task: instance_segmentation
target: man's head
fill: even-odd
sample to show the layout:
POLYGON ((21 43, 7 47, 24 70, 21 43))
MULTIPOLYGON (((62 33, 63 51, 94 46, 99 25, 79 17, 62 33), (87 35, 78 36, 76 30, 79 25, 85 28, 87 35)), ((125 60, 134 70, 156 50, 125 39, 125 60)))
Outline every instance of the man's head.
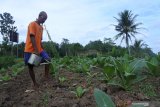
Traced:
POLYGON ((39 14, 38 18, 38 22, 42 24, 46 21, 47 17, 47 13, 43 11, 42 10, 39 14))

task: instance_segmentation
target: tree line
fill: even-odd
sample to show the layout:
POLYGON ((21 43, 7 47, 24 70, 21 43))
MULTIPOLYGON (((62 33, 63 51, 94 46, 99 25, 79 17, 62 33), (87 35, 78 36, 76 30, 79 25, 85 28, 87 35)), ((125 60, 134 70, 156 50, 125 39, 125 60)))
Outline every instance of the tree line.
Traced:
MULTIPOLYGON (((70 43, 68 39, 67 38, 63 38, 61 43, 59 44, 51 41, 43 42, 43 46, 48 53, 49 53, 51 57, 55 57, 60 56, 60 57, 67 56, 86 56, 95 57, 99 54, 103 55, 120 56, 121 56, 127 53, 127 54, 132 55, 136 57, 142 57, 145 55, 150 55, 148 56, 154 55, 154 54, 147 44, 145 44, 143 40, 137 40, 136 38, 136 34, 139 34, 138 30, 141 29, 140 25, 142 25, 142 23, 138 23, 134 20, 136 19, 138 15, 133 15, 132 11, 126 10, 123 11, 118 14, 118 18, 114 17, 118 23, 115 25, 115 29, 118 33, 119 34, 115 35, 113 39, 109 38, 104 38, 104 40, 103 41, 99 40, 91 41, 87 44, 84 47, 82 44, 78 43, 70 43), (121 42, 125 42, 126 46, 127 47, 118 46, 113 42, 118 39, 121 38, 121 42), (130 45, 130 42, 132 42, 134 37, 134 44, 130 45)), ((24 42, 18 43, 17 45, 13 45, 13 42, 10 42, 9 38, 11 30, 13 32, 19 33, 18 32, 18 28, 14 25, 15 21, 13 19, 13 15, 12 17, 10 13, 4 12, 6 13, 0 14, 0 30, 3 40, 2 44, 0 44, 0 54, 3 55, 14 55, 16 56, 18 52, 18 57, 23 57, 23 53, 25 44, 24 42)))

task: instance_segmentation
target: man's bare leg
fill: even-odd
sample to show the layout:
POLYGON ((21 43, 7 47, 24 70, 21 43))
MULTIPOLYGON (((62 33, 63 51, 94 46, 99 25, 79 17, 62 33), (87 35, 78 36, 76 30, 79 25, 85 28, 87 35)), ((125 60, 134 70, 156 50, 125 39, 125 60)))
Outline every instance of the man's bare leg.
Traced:
POLYGON ((49 78, 49 70, 50 64, 45 64, 45 73, 44 77, 48 80, 49 78))
POLYGON ((30 76, 33 82, 35 88, 38 88, 39 86, 36 81, 35 78, 35 74, 33 69, 33 65, 28 65, 29 71, 30 76))

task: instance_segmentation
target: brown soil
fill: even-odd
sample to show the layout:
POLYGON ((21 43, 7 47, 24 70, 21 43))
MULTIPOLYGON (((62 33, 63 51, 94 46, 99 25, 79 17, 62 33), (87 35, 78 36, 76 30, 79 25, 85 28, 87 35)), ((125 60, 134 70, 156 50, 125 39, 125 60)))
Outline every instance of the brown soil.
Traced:
MULTIPOLYGON (((145 81, 143 81, 147 83, 151 82, 155 87, 155 91, 157 96, 151 98, 147 97, 142 93, 141 94, 138 90, 138 85, 132 90, 136 90, 133 92, 127 92, 122 90, 122 89, 115 87, 108 86, 97 78, 95 77, 92 78, 91 85, 87 85, 86 77, 87 76, 83 74, 66 71, 65 69, 61 69, 58 74, 62 77, 63 76, 67 78, 67 79, 64 83, 60 84, 55 78, 51 77, 49 81, 45 81, 43 77, 44 70, 44 66, 39 66, 41 67, 35 68, 36 78, 40 86, 39 89, 34 90, 32 82, 30 77, 28 73, 28 69, 26 67, 24 71, 25 72, 23 72, 15 78, 7 82, 1 82, 0 85, 0 107, 96 107, 96 103, 94 99, 93 92, 94 88, 98 88, 108 93, 116 104, 124 103, 128 101, 160 101, 160 78, 152 78, 145 81), (77 98, 75 94, 70 91, 74 91, 77 86, 81 86, 84 88, 89 89, 85 93, 81 98, 77 98), (25 91, 30 91, 28 92, 25 91)), ((98 72, 96 70, 92 73, 98 72)), ((120 106, 123 107, 125 106, 120 106)))

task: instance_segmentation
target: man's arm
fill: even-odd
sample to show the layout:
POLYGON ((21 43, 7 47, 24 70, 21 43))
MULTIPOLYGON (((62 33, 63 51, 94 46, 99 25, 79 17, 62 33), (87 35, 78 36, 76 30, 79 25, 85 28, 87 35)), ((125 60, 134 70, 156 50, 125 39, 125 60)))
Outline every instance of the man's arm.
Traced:
POLYGON ((39 53, 36 43, 35 36, 32 34, 30 34, 31 41, 35 52, 35 54, 39 55, 39 53))
POLYGON ((41 48, 44 49, 42 42, 42 38, 41 41, 41 48))

